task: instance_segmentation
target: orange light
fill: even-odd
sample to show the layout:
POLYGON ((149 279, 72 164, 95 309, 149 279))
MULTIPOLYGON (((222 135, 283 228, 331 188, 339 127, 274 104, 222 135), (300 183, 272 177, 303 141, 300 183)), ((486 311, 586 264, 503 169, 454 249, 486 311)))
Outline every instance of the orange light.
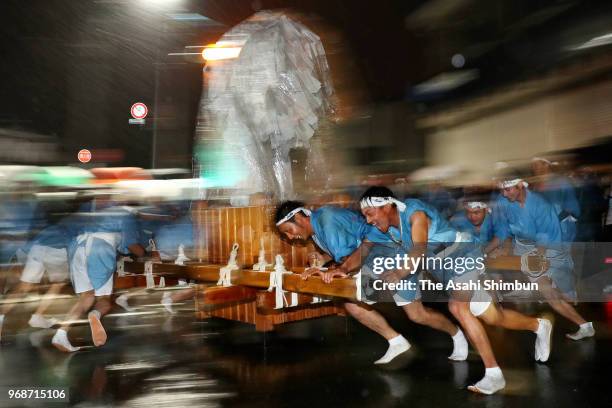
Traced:
POLYGON ((216 44, 207 45, 202 52, 203 58, 207 61, 216 61, 220 60, 233 59, 238 57, 241 51, 241 47, 231 46, 227 46, 218 43, 216 44))

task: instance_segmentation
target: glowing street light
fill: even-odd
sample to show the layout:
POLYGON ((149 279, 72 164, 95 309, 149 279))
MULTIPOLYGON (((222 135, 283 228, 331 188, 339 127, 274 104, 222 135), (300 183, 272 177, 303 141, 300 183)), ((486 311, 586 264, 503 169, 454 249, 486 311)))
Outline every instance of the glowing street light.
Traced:
POLYGON ((238 57, 241 51, 241 47, 234 44, 217 43, 215 44, 211 44, 206 46, 202 52, 203 58, 207 61, 215 61, 222 60, 233 59, 238 57))

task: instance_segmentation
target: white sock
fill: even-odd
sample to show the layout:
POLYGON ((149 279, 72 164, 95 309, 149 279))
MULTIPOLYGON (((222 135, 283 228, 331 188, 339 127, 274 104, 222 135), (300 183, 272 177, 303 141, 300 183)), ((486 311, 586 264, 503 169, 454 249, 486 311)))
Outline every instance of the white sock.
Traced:
POLYGON ((0 314, 0 325, 2 325, 4 320, 5 316, 4 314, 0 314))
POLYGON ((409 350, 411 346, 409 342, 401 335, 400 335, 388 340, 389 346, 385 354, 379 359, 374 362, 374 364, 386 364, 390 362, 395 358, 401 354, 409 350))
POLYGON ((537 336, 535 346, 535 360, 538 361, 545 362, 549 359, 551 345, 552 325, 550 321, 546 319, 538 318, 538 327, 535 332, 537 336))
POLYGON ((594 336, 595 332, 592 322, 585 322, 579 326, 579 330, 577 332, 570 334, 565 335, 570 339, 575 340, 579 340, 585 338, 594 336))
POLYGON ((501 369, 498 367, 493 367, 491 368, 486 368, 485 372, 485 376, 479 381, 475 384, 468 387, 470 391, 476 392, 488 395, 490 395, 504 388, 506 384, 501 369))
POLYGON ((44 315, 37 314, 33 314, 29 320, 28 323, 31 327, 38 328, 51 328, 54 324, 58 323, 53 319, 48 319, 43 316, 44 315))
POLYGON ((169 313, 174 314, 175 312, 172 308, 173 301, 170 293, 169 292, 165 292, 162 297, 161 302, 160 302, 168 312, 169 313))
POLYGON ((401 345, 407 342, 407 340, 402 336, 404 335, 400 335, 388 340, 388 343, 392 346, 397 345, 401 345))
POLYGON ((130 312, 134 311, 134 308, 129 305, 128 300, 129 299, 127 295, 123 294, 121 295, 115 299, 115 303, 127 311, 130 312))
POLYGON ((450 360, 457 361, 463 361, 467 359, 468 353, 468 343, 461 329, 457 328, 457 333, 452 337, 453 343, 453 350, 452 354, 448 357, 450 360))
POLYGON ((485 370, 485 376, 503 377, 503 374, 499 366, 495 367, 487 368, 485 370))
POLYGON ((77 351, 81 348, 72 346, 67 337, 67 332, 63 329, 58 329, 52 339, 52 344, 61 350, 67 352, 72 352, 77 351))

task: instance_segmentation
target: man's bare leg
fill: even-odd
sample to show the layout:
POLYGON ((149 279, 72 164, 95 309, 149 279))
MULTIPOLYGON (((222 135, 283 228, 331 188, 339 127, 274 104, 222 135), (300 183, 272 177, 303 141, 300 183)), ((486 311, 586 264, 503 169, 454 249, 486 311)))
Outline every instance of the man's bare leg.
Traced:
POLYGON ((384 356, 373 363, 378 364, 385 364, 390 362, 396 357, 410 349, 410 343, 400 334, 393 329, 379 312, 370 308, 365 303, 355 303, 347 302, 344 305, 348 313, 363 325, 374 331, 386 339, 389 343, 389 347, 384 356))
POLYGON ((51 304, 53 300, 49 298, 51 294, 52 295, 56 295, 60 293, 62 289, 65 285, 65 283, 52 283, 48 289, 36 310, 31 317, 28 324, 32 327, 43 328, 49 328, 56 324, 55 320, 51 319, 48 319, 43 316, 45 312, 51 304))
POLYGON ((512 330, 526 330, 534 332, 536 335, 535 350, 534 354, 536 361, 546 362, 549 358, 551 346, 552 324, 548 319, 542 319, 531 317, 510 309, 502 309, 492 302, 487 309, 481 314, 477 316, 489 325, 497 326, 512 330))
POLYGON ((383 337, 387 340, 394 338, 401 335, 391 327, 386 320, 380 313, 364 304, 347 302, 344 305, 347 312, 354 318, 362 324, 383 337))
MULTIPOLYGON (((12 300, 16 299, 33 290, 35 286, 35 284, 27 282, 20 281, 18 285, 6 295, 5 300, 12 300)), ((6 303, 0 309, 0 315, 6 315, 18 304, 14 302, 6 303)))
POLYGON ((502 309, 492 303, 484 313, 478 316, 480 318, 487 324, 501 327, 512 330, 528 330, 534 332, 536 331, 539 324, 537 318, 531 317, 510 309, 502 309))
MULTIPOLYGON (((41 301, 34 314, 42 315, 48 308, 52 304, 52 300, 45 296, 41 301)), ((66 285, 65 283, 54 283, 50 285, 50 286, 45 295, 55 295, 59 294, 66 285)))
POLYGON ((183 290, 178 291, 174 291, 174 293, 167 291, 162 295, 161 303, 168 312, 172 314, 177 313, 172 309, 172 305, 177 302, 180 302, 191 299, 195 296, 195 288, 188 288, 183 290))
POLYGON ((80 293, 78 296, 78 300, 74 306, 71 309, 66 317, 66 321, 57 331, 52 340, 52 344, 61 351, 70 352, 78 351, 80 349, 71 345, 68 339, 67 334, 70 327, 68 322, 79 319, 84 313, 91 309, 95 301, 95 298, 93 290, 80 293))
POLYGON ((447 333, 451 336, 455 335, 459 329, 458 327, 454 325, 451 321, 442 314, 434 310, 423 305, 421 301, 417 300, 403 306, 403 308, 410 320, 418 324, 425 325, 437 330, 439 330, 447 333))
MULTIPOLYGON (((469 302, 464 300, 451 299, 449 302, 449 308, 451 312, 458 320, 481 357, 485 366, 485 375, 480 381, 473 385, 467 388, 472 391, 487 394, 492 394, 504 388, 505 386, 505 380, 502 372, 497 363, 489 340, 484 328, 481 323, 472 313, 470 309, 469 302)), ((471 297, 458 295, 458 299, 468 299, 471 297)))
MULTIPOLYGON (((34 288, 34 284, 26 282, 20 281, 16 288, 8 294, 5 298, 7 300, 13 300, 18 298, 24 294, 30 292, 34 288)), ((18 303, 13 302, 5 303, 0 309, 0 340, 2 335, 2 329, 5 317, 18 303)))
POLYGON ((420 300, 416 300, 402 307, 410 320, 418 324, 425 325, 437 330, 448 333, 452 338, 454 347, 453 352, 449 359, 457 361, 462 361, 466 359, 468 354, 468 344, 462 331, 447 318, 442 314, 430 308, 424 306, 420 300))
POLYGON ((559 290, 553 287, 551 279, 545 276, 537 280, 539 291, 550 306, 558 313, 579 326, 579 328, 577 332, 565 335, 572 340, 579 340, 583 338, 594 336, 595 332, 591 322, 587 322, 576 310, 570 303, 566 301, 564 297, 559 291, 559 290))
POLYGON ((138 296, 147 292, 149 290, 146 288, 142 288, 132 292, 123 293, 114 300, 116 304, 123 308, 125 310, 129 312, 135 311, 134 310, 134 308, 129 305, 129 300, 131 297, 138 296))

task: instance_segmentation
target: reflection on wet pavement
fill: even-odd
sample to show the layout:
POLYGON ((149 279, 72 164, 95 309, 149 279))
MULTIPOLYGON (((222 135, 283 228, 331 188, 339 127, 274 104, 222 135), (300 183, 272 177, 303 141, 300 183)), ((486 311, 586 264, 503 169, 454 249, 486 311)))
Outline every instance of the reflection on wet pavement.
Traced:
MULTIPOLYGON (((152 307, 153 301, 143 298, 137 312, 127 313, 116 310, 105 321, 109 328, 109 342, 101 349, 90 347, 71 355, 61 354, 48 345, 53 329, 36 331, 23 328, 28 315, 26 309, 15 314, 4 338, 0 354, 1 387, 49 386, 70 388, 70 406, 154 407, 339 406, 480 406, 489 408, 512 406, 606 406, 607 374, 612 355, 608 331, 603 326, 598 338, 576 343, 562 338, 567 328, 558 319, 552 356, 548 365, 533 362, 533 335, 494 329, 488 331, 509 385, 501 394, 488 397, 468 393, 464 388, 482 375, 482 366, 477 355, 472 352, 467 362, 448 362, 447 357, 451 350, 450 340, 438 332, 408 323, 392 308, 381 309, 415 346, 410 365, 394 369, 376 367, 371 363, 384 352, 384 340, 346 318, 336 317, 313 320, 283 326, 277 332, 265 334, 255 332, 251 326, 214 319, 203 321, 194 320, 191 303, 184 304, 179 314, 171 317, 152 307)), ((88 327, 82 324, 73 330, 75 344, 86 345, 90 343, 88 327)), ((591 306, 586 312, 601 319, 599 306, 591 306)), ((47 403, 33 406, 54 406, 47 403)))

